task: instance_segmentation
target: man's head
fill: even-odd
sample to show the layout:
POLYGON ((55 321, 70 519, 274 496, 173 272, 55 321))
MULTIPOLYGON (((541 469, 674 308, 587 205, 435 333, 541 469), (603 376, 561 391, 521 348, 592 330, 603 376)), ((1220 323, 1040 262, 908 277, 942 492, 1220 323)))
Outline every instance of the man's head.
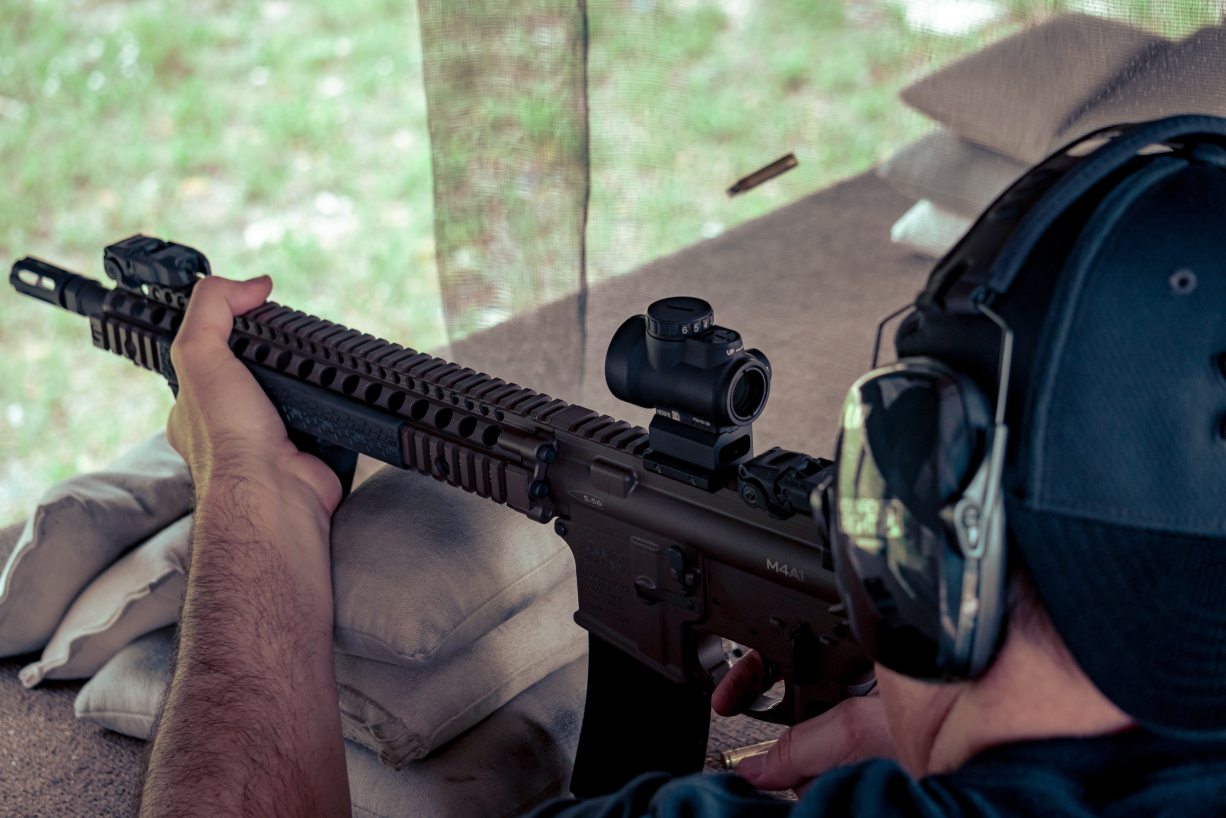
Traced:
POLYGON ((844 441, 859 422, 863 439, 882 438, 875 447, 842 448, 836 566, 857 629, 879 661, 912 676, 953 679, 982 674, 999 639, 1007 563, 1024 567, 1056 629, 1094 684, 1137 721, 1172 731, 1226 730, 1226 498, 1226 120, 1184 116, 1135 129, 1082 158, 1060 153, 1007 192, 938 267, 895 340, 907 376, 927 367, 938 374, 901 387, 897 372, 865 376, 844 417, 844 441), (907 492, 891 489, 899 477, 865 480, 893 452, 927 454, 908 467, 907 492), (929 419, 879 425, 892 403, 923 405, 911 388, 931 392, 929 419), (868 528, 854 501, 876 493, 883 502, 868 528), (909 634, 927 641, 918 657, 899 647, 909 634), (991 473, 993 451, 1001 455, 999 478, 991 473))

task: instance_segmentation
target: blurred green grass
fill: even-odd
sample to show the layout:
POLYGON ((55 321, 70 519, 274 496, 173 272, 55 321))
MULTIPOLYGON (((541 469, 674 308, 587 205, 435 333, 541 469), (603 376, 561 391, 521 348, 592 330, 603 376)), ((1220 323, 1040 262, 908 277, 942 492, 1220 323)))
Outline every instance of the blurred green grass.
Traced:
MULTIPOLYGON (((150 0, 0 0, 0 167, 9 195, 0 197, 0 261, 34 254, 99 278, 102 246, 137 231, 194 245, 209 254, 214 272, 233 277, 270 273, 276 281, 275 300, 427 350, 446 342, 434 258, 431 172, 415 4, 409 0, 350 0, 327 2, 200 0, 187 8, 150 0)), ((938 64, 1068 4, 1010 0, 1005 18, 971 35, 953 37, 912 30, 895 0, 719 0, 592 0, 591 90, 593 127, 591 276, 611 276, 872 166, 897 146, 930 127, 895 101, 901 86, 938 64), (694 178, 717 179, 724 185, 794 148, 803 166, 749 196, 729 200, 720 189, 695 190, 694 178)), ((92 349, 84 321, 18 297, 2 286, 0 309, 0 522, 21 515, 48 483, 99 465, 163 426, 172 399, 160 380, 92 349)), ((1169 5, 1154 0, 1108 2, 1162 28, 1169 5)), ((528 106, 510 112, 529 134, 554 127, 528 106)))
MULTIPOLYGON (((194 245, 208 253, 215 273, 239 278, 269 272, 276 281, 275 299, 350 325, 429 348, 445 342, 433 259, 431 183, 416 20, 406 3, 370 0, 323 4, 205 0, 187 10, 156 2, 0 2, 0 164, 10 195, 0 197, 0 260, 34 254, 99 278, 102 246, 137 231, 194 245)), ((80 470, 99 467, 122 449, 162 428, 172 399, 163 382, 91 347, 83 320, 20 298, 5 285, 0 296, 0 521, 22 514, 43 487, 80 470)))

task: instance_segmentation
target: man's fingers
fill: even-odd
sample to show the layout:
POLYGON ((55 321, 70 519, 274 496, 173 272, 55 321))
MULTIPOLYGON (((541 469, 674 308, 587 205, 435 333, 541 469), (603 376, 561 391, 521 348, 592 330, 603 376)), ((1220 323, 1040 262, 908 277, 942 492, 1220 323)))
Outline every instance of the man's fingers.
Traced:
POLYGON ((782 734, 777 744, 766 754, 742 760, 736 771, 760 789, 769 790, 795 789, 835 767, 876 757, 889 757, 893 751, 879 698, 871 696, 845 701, 817 717, 798 724, 782 734))
POLYGON ((226 343, 232 331, 234 317, 249 311, 263 303, 271 292, 272 282, 267 275, 239 282, 217 277, 205 277, 196 283, 181 327, 177 336, 177 343, 181 346, 192 346, 199 343, 217 342, 226 343))
POLYGON ((210 470, 202 464, 219 440, 234 436, 237 426, 244 425, 252 435, 276 438, 284 428, 252 377, 234 357, 227 345, 236 315, 248 312, 265 301, 271 289, 271 282, 267 275, 241 282, 213 277, 202 278, 195 284, 186 312, 171 349, 171 360, 179 382, 178 394, 168 420, 167 431, 169 443, 186 459, 198 483, 205 481, 210 470))
POLYGON ((730 668, 713 693, 712 698, 712 707, 715 712, 723 716, 731 716, 740 713, 771 686, 765 662, 757 651, 751 651, 730 668))

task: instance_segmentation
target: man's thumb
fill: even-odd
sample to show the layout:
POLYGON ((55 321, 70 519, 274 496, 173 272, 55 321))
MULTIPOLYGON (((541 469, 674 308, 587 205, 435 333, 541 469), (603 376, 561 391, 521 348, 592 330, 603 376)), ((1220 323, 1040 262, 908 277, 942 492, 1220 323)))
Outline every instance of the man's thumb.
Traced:
POLYGON ((250 311, 264 302, 271 291, 271 279, 265 275, 239 282, 216 277, 205 277, 195 284, 178 338, 181 346, 197 341, 226 342, 232 329, 234 317, 250 311))

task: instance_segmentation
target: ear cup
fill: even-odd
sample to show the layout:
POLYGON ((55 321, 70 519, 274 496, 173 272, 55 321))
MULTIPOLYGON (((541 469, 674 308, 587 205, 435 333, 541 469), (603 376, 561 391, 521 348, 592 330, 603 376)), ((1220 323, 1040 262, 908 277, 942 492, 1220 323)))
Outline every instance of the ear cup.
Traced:
POLYGON ((994 533, 992 547, 972 557, 953 516, 969 489, 981 490, 994 429, 990 402, 975 382, 931 358, 908 358, 865 375, 851 388, 844 409, 838 447, 838 475, 834 486, 832 539, 836 574, 856 637, 875 660, 899 672, 925 679, 962 679, 985 667, 981 645, 995 645, 999 631, 997 591, 990 589, 987 602, 980 598, 986 580, 1003 573, 1003 540, 994 533))

